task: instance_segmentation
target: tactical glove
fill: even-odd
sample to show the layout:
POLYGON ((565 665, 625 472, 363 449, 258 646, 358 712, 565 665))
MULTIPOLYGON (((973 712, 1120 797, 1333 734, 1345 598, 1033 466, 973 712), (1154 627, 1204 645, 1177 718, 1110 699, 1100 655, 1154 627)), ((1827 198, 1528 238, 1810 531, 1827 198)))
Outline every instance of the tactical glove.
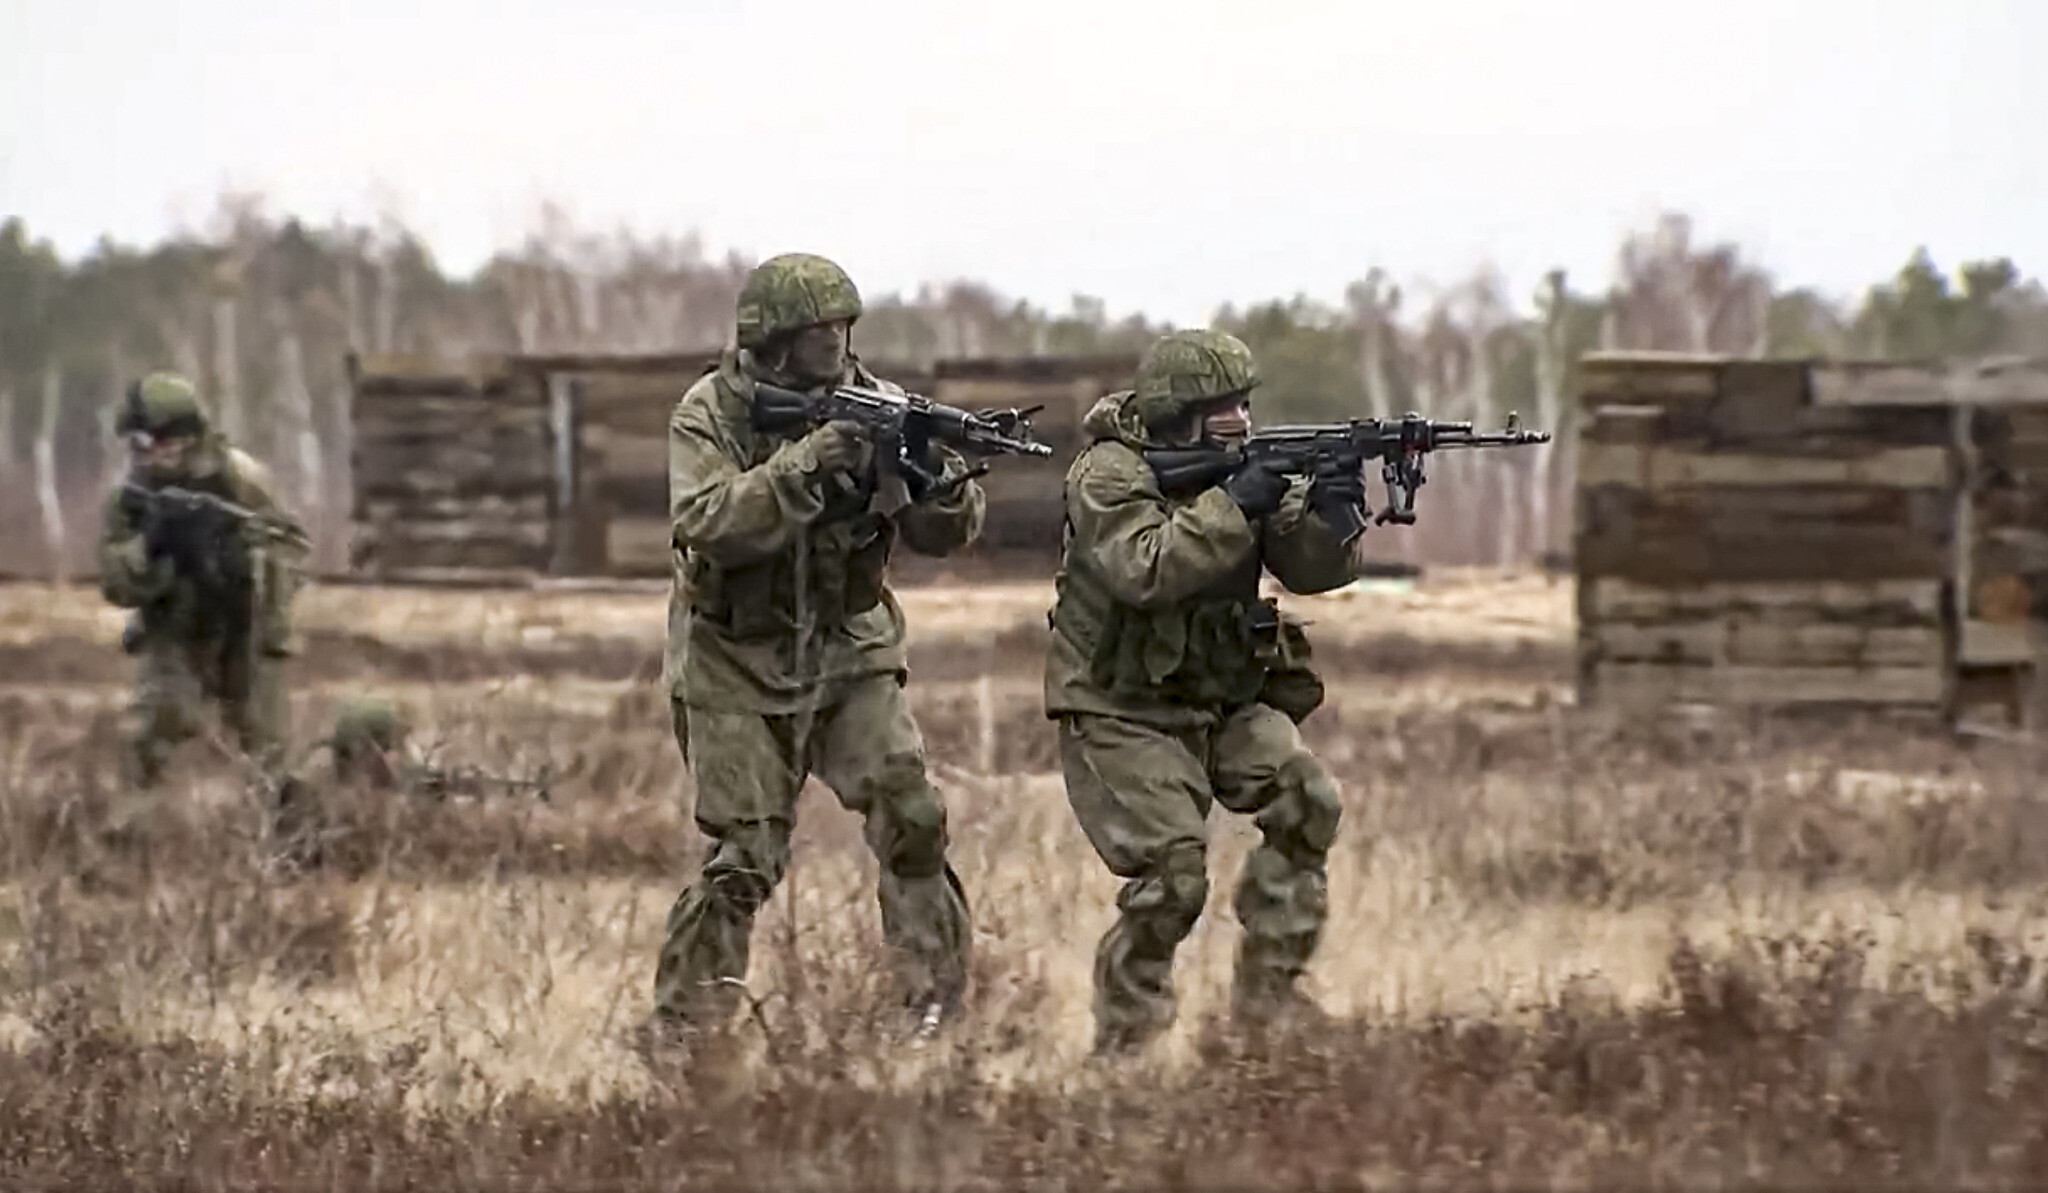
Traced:
POLYGON ((1260 518, 1277 511, 1288 486, 1286 476, 1265 461, 1255 461, 1238 470, 1225 485, 1225 492, 1250 520, 1260 518))
POLYGON ((866 444, 864 428, 850 420, 833 420, 811 431, 800 444, 809 462, 815 461, 815 471, 829 475, 851 471, 860 464, 866 444))

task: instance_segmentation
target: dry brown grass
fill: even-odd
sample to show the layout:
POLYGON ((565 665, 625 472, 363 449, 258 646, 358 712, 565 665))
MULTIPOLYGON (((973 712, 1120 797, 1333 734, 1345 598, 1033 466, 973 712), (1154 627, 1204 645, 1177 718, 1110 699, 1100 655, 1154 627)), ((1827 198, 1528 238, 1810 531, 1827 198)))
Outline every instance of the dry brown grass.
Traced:
MULTIPOLYGON (((911 685, 955 819, 957 863, 974 901, 978 951, 971 1013, 936 1046, 908 1050, 888 1040, 870 859, 827 793, 806 795, 795 865, 758 925, 750 1012, 721 1051, 684 1070, 645 1064, 629 1043, 647 1002, 663 914, 698 853, 657 689, 643 677, 504 676, 520 626, 549 615, 578 632, 631 640, 657 598, 354 593, 366 608, 433 606, 446 621, 363 620, 431 665, 340 672, 301 684, 296 711, 314 725, 339 695, 372 687, 408 697, 447 757, 519 772, 545 758, 563 775, 549 802, 369 800, 337 806, 327 869, 293 877, 270 866, 260 818, 230 765, 197 750, 139 838, 104 831, 124 805, 111 760, 119 688, 31 674, 0 696, 0 1186, 267 1187, 1249 1188, 1254 1187, 2019 1187, 2048 1172, 2047 805, 2036 797, 2037 758, 1878 726, 1737 725, 1681 731, 1597 726, 1573 715, 1544 654, 1431 652, 1459 630, 1544 641, 1557 597, 1537 580, 1324 600, 1317 639, 1338 644, 1333 703, 1309 722, 1310 736, 1345 784, 1346 823, 1331 865, 1331 921, 1311 987, 1340 1024, 1265 1052, 1231 1037, 1219 1018, 1236 934, 1228 899, 1250 837, 1244 824, 1219 821, 1212 906, 1181 956, 1182 1022, 1148 1057, 1114 1072, 1088 1066, 1088 965, 1115 891, 1066 813, 1023 639, 911 685), (461 639, 462 618, 495 600, 524 611, 461 639)), ((1032 594, 925 594, 926 642, 1032 616, 1032 594)), ((0 625, 35 649, 19 593, 0 596, 0 625)), ((45 609, 83 642, 98 613, 45 609)))

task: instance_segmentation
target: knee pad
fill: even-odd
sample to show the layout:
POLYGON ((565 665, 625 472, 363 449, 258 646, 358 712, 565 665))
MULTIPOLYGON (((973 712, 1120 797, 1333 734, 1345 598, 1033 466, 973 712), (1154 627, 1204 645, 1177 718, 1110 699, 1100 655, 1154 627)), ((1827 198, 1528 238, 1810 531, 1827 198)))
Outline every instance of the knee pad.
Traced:
POLYGON ((1283 765, 1275 779, 1279 790, 1273 802, 1256 817, 1259 827, 1276 846, 1289 853, 1317 859, 1327 853, 1333 843, 1341 816, 1341 803, 1334 783, 1312 758, 1299 755, 1283 765))
POLYGON ((914 753, 891 756, 886 760, 875 797, 879 814, 887 818, 886 845, 879 860, 893 874, 910 880, 935 877, 945 871, 946 819, 944 808, 925 776, 922 759, 914 753))
POLYGON ((1176 944, 1191 932, 1206 903, 1208 888, 1205 850, 1197 843, 1179 843, 1167 849, 1144 874, 1126 887, 1118 902, 1125 914, 1142 922, 1166 944, 1176 944))
POLYGON ((743 918, 752 916, 765 903, 782 876, 787 856, 787 829, 773 821, 733 826, 727 830, 704 868, 705 890, 711 901, 731 914, 743 918))

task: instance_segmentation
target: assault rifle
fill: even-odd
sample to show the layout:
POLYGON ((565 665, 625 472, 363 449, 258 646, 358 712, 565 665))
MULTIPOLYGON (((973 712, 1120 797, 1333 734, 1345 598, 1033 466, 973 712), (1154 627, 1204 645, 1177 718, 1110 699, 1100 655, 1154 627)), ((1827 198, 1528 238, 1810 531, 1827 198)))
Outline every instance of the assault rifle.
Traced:
MULTIPOLYGON (((264 554, 270 544, 287 542, 304 546, 303 536, 289 532, 273 518, 213 494, 168 485, 154 489, 130 479, 118 490, 121 509, 142 531, 147 555, 152 559, 170 559, 174 571, 200 590, 201 634, 252 635, 257 612, 263 599, 264 554)), ((139 627, 132 625, 123 642, 131 649, 139 627)))
POLYGON ((122 507, 143 532, 146 550, 151 558, 170 558, 178 573, 212 594, 225 595, 244 589, 249 581, 244 554, 239 549, 242 525, 257 517, 253 511, 214 495, 173 486, 152 489, 132 480, 123 484, 119 493, 122 507))
MULTIPOLYGON (((1029 418, 1044 406, 971 412, 916 394, 900 394, 863 386, 839 385, 818 395, 756 382, 752 424, 759 430, 786 432, 838 419, 856 421, 893 448, 896 466, 916 499, 938 487, 942 479, 923 464, 930 441, 937 440, 973 456, 1012 455, 1052 458, 1054 449, 1038 440, 1029 418)), ((951 484, 956 485, 988 472, 986 463, 978 463, 951 484)))
POLYGON ((553 781, 550 767, 544 766, 536 776, 529 778, 493 774, 480 768, 467 766, 453 767, 420 764, 402 767, 397 777, 398 784, 408 790, 443 801, 452 796, 482 797, 491 794, 522 795, 530 794, 550 804, 553 781))
MULTIPOLYGON (((1531 446, 1551 441, 1550 432, 1521 430, 1518 416, 1511 411, 1501 432, 1474 432, 1472 423, 1430 420, 1412 413, 1400 419, 1355 419, 1345 423, 1280 426, 1254 431, 1239 448, 1199 448, 1150 450, 1144 453, 1164 493, 1182 495, 1223 482, 1245 465, 1261 461, 1288 475, 1312 475, 1320 464, 1331 462, 1348 471, 1360 470, 1367 461, 1380 459, 1390 504, 1373 519, 1374 523, 1414 524, 1414 494, 1425 482, 1423 456, 1444 449, 1531 446)), ((1345 524, 1332 527, 1347 546, 1367 529, 1370 509, 1361 506, 1338 518, 1345 524)))

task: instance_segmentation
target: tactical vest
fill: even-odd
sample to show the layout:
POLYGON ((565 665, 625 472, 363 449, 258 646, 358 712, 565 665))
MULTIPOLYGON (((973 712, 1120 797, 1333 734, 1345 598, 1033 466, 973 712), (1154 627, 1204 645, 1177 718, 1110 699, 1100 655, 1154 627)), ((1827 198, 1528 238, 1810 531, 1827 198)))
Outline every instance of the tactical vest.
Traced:
POLYGON ((1090 658, 1089 682, 1107 691, 1183 704, 1226 705, 1246 703, 1255 698, 1265 675, 1258 648, 1265 617, 1272 609, 1256 599, 1259 560, 1255 552, 1230 574, 1215 581, 1202 592, 1159 609, 1145 610, 1112 600, 1097 631, 1090 658))
MULTIPOLYGON (((792 544, 771 557, 738 567, 724 567, 694 551, 686 559, 692 610, 736 640, 787 638, 797 632, 799 587, 809 607, 805 610, 817 631, 833 629, 879 605, 897 531, 892 519, 867 509, 878 486, 873 462, 851 487, 836 484, 818 518, 803 532, 806 542, 792 544)), ((757 435, 748 467, 758 467, 768 460, 780 440, 757 435)))
MULTIPOLYGON (((1261 701, 1299 722, 1321 705, 1326 692, 1312 664, 1308 641, 1300 621, 1281 614, 1275 601, 1257 596, 1262 554, 1255 549, 1237 568, 1191 597, 1156 610, 1145 610, 1109 599, 1090 642, 1070 623, 1066 631, 1088 651, 1090 684, 1115 695, 1182 705, 1228 708, 1261 701)), ((1070 521, 1063 529, 1063 546, 1072 542, 1070 521)))

